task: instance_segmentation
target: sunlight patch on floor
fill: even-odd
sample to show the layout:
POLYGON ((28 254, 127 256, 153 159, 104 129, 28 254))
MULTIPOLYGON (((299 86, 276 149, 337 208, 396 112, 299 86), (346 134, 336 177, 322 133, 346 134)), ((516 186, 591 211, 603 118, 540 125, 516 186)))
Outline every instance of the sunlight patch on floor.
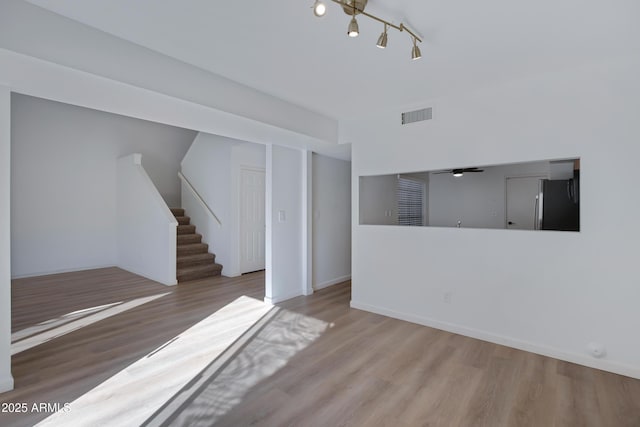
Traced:
POLYGON ((27 337, 35 335, 72 321, 106 309, 122 303, 122 301, 118 302, 103 305, 80 310, 63 315, 58 318, 45 321, 38 324, 21 330, 16 332, 12 333, 11 338, 12 344, 27 337))
POLYGON ((12 339, 11 354, 14 355, 62 336, 97 322, 134 308, 160 298, 168 294, 168 292, 156 295, 135 299, 130 301, 113 303, 81 310, 64 315, 59 318, 46 321, 34 326, 19 331, 12 334, 12 339))
POLYGON ((190 426, 210 426, 239 404, 249 391, 263 380, 273 375, 287 364, 291 358, 314 342, 329 327, 326 322, 284 309, 275 308, 255 325, 252 332, 239 342, 235 351, 230 351, 222 359, 211 365, 195 380, 144 424, 149 427, 181 425, 190 426))
POLYGON ((168 401, 196 377, 219 356, 257 322, 267 314, 273 307, 250 297, 242 296, 195 325, 72 402, 68 410, 57 412, 41 422, 37 426, 109 426, 140 425, 157 411, 168 401))

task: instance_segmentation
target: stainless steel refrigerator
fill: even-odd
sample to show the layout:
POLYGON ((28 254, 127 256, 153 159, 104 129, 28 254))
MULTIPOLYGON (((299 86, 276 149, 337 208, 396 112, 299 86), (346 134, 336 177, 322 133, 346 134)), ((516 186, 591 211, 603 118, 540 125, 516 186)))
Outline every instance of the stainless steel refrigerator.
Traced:
POLYGON ((540 180, 535 206, 536 222, 536 229, 545 230, 574 231, 579 231, 580 227, 579 190, 579 176, 575 176, 573 179, 559 180, 552 180, 546 179, 540 180))

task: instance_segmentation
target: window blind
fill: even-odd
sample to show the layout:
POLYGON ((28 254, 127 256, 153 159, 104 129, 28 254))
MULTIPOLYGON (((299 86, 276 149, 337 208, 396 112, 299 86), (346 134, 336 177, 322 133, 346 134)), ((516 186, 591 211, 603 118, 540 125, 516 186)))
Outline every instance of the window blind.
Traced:
POLYGON ((401 177, 398 177, 396 191, 398 207, 398 225, 423 226, 424 186, 422 182, 401 177))

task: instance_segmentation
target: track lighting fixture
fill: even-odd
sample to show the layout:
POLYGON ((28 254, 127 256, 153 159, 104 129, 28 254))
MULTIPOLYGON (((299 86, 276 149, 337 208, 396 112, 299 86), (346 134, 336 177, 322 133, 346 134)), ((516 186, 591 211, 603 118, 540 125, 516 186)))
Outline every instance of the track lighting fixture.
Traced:
POLYGON ((315 16, 317 17, 321 17, 325 15, 326 11, 326 6, 322 1, 318 0, 316 0, 313 6, 313 11, 315 16))
POLYGON ((419 48, 416 43, 417 43, 416 39, 414 36, 413 42, 414 44, 412 50, 412 59, 415 60, 421 58, 421 52, 419 48))
MULTIPOLYGON (((384 24, 384 30, 379 37, 376 45, 380 48, 386 48, 388 37, 387 33, 388 27, 394 28, 400 32, 406 31, 411 36, 413 41, 412 54, 411 56, 413 60, 421 58, 421 52, 417 43, 422 41, 416 34, 402 23, 395 25, 388 21, 373 15, 365 11, 368 0, 329 0, 340 5, 345 13, 351 16, 347 33, 349 37, 357 37, 359 34, 359 27, 356 19, 356 15, 362 15, 384 24)), ((326 12, 326 5, 320 0, 316 0, 313 6, 314 14, 319 17, 323 16, 326 12)))
POLYGON ((383 32, 379 37, 377 43, 377 47, 382 49, 386 48, 387 44, 387 25, 385 22, 384 26, 384 30, 383 32))

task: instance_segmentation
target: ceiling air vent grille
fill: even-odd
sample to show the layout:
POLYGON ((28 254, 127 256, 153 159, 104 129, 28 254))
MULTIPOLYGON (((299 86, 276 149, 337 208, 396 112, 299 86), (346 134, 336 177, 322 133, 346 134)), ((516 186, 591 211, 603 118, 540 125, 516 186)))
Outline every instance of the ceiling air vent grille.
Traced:
POLYGON ((403 125, 416 122, 428 120, 432 120, 432 107, 422 109, 408 112, 404 112, 401 116, 403 125))

